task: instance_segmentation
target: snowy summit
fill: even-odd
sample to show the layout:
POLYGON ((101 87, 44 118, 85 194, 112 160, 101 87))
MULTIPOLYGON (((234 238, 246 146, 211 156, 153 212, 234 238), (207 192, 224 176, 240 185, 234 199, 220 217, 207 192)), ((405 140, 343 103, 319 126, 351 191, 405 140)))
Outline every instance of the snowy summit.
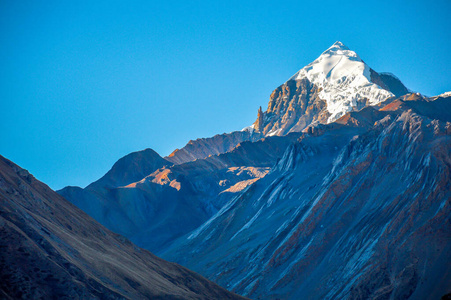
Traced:
POLYGON ((314 61, 300 70, 289 79, 292 80, 298 80, 305 78, 322 89, 319 95, 319 97, 327 102, 327 110, 331 113, 328 122, 335 121, 347 112, 351 111, 353 107, 359 106, 360 101, 367 99, 369 105, 375 105, 395 95, 370 81, 371 77, 370 67, 364 63, 358 55, 347 47, 342 42, 337 41, 314 61))

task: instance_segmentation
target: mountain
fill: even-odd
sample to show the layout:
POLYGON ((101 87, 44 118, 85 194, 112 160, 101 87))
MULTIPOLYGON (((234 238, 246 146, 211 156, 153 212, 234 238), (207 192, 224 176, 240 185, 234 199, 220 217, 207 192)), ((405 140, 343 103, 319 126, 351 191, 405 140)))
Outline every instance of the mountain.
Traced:
POLYGON ((242 299, 200 276, 176 264, 165 261, 145 250, 137 247, 123 237, 111 232, 24 170, 0 155, 0 298, 5 299, 170 299, 242 299))
POLYGON ((449 108, 451 97, 433 100, 412 94, 385 104, 379 109, 369 107, 359 112, 349 112, 333 123, 311 125, 296 142, 287 148, 282 158, 266 176, 245 189, 200 227, 173 243, 163 256, 195 270, 221 285, 238 293, 256 299, 438 299, 451 291, 451 186, 451 112, 449 108))
POLYGON ((113 188, 126 185, 139 180, 146 176, 157 169, 166 166, 172 165, 173 164, 164 159, 152 149, 149 148, 144 150, 131 153, 119 159, 107 173, 103 177, 89 185, 86 189, 91 190, 97 190, 100 188, 113 188))
MULTIPOLYGON (((123 187, 140 180, 160 168, 172 165, 172 163, 164 159, 150 148, 127 155, 117 161, 113 166, 103 177, 84 188, 69 186, 57 192, 105 226, 114 232, 124 235, 129 238, 140 228, 145 227, 150 230, 150 224, 154 224, 160 218, 166 218, 165 214, 184 212, 189 204, 178 201, 172 189, 164 189, 158 184, 142 186, 138 189, 130 190, 123 187)), ((158 239, 164 239, 163 229, 158 239)), ((192 218, 195 225, 196 218, 192 218)), ((196 222, 200 222, 204 219, 200 219, 196 222)))
POLYGON ((195 140, 164 158, 154 153, 141 163, 133 155, 96 182, 86 188, 68 187, 58 192, 110 229, 125 236, 138 245, 194 270, 234 292, 257 299, 412 299, 438 298, 450 292, 451 200, 450 178, 451 170, 451 98, 447 93, 433 97, 410 92, 394 74, 375 72, 353 51, 337 41, 317 59, 302 69, 272 92, 266 112, 259 107, 255 123, 240 131, 195 140))
POLYGON ((138 245, 158 254, 175 239, 198 227, 215 213, 238 192, 266 175, 270 167, 274 165, 289 145, 299 137, 300 133, 294 133, 285 137, 269 137, 256 142, 242 142, 229 152, 176 165, 165 163, 160 156, 153 155, 158 164, 145 160, 146 164, 157 168, 145 167, 148 173, 135 182, 121 181, 127 185, 115 186, 110 182, 119 182, 123 175, 117 168, 127 162, 128 167, 121 168, 126 170, 131 169, 136 165, 136 161, 130 158, 142 156, 137 154, 120 159, 106 175, 84 189, 77 187, 67 187, 57 192, 111 230, 125 236, 138 245))
POLYGON ((77 187, 67 187, 57 192, 105 226, 115 232, 125 236, 138 244, 154 251, 173 238, 183 234, 201 224, 209 215, 197 198, 187 196, 170 186, 161 185, 153 182, 139 182, 139 181, 161 168, 167 167, 173 164, 164 159, 151 149, 147 149, 142 151, 134 152, 122 158, 101 178, 84 189, 77 187))
POLYGON ((365 64, 359 56, 340 42, 336 42, 314 61, 300 70, 287 81, 272 92, 267 110, 263 112, 259 109, 258 116, 253 126, 256 131, 266 135, 284 135, 290 132, 299 132, 312 123, 329 123, 338 119, 346 113, 355 110, 359 110, 366 106, 378 104, 392 97, 398 97, 408 93, 408 90, 397 77, 389 73, 378 73, 365 64))
POLYGON ((395 75, 386 72, 378 73, 365 64, 357 54, 342 43, 337 41, 314 61, 300 70, 287 81, 272 92, 267 110, 263 112, 260 107, 257 118, 253 125, 242 130, 226 134, 217 135, 211 138, 203 138, 191 141, 181 149, 177 149, 165 159, 177 164, 205 158, 211 155, 218 155, 230 151, 238 144, 245 141, 256 141, 265 136, 278 135, 282 136, 290 132, 299 132, 314 122, 328 123, 336 120, 347 112, 354 110, 359 110, 368 105, 375 105, 386 100, 391 97, 399 97, 410 92, 395 75))

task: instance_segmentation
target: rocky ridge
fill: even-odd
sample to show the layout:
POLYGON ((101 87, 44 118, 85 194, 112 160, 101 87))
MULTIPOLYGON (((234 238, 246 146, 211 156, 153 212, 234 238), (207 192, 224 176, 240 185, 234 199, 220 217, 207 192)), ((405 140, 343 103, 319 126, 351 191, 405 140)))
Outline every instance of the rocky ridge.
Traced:
POLYGON ((217 155, 231 151, 239 144, 243 142, 249 141, 253 142, 258 140, 263 137, 260 133, 249 130, 242 131, 237 131, 216 135, 210 138, 201 138, 193 141, 189 141, 183 148, 174 150, 169 156, 165 157, 165 159, 175 164, 180 164, 196 160, 197 159, 203 159, 212 156, 217 155))

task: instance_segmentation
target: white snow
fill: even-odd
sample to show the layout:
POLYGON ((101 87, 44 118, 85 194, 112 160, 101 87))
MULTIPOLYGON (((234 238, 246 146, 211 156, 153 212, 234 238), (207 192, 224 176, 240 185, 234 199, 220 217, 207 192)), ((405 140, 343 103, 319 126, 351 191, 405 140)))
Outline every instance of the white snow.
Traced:
POLYGON ((300 70, 289 79, 292 80, 298 80, 305 78, 322 89, 319 95, 319 97, 327 102, 327 108, 331 115, 327 122, 333 122, 350 110, 366 97, 369 101, 369 105, 375 105, 394 95, 390 92, 383 89, 370 81, 370 69, 360 58, 356 53, 345 46, 341 42, 337 41, 314 61, 300 70))
POLYGON ((280 129, 272 130, 265 135, 267 136, 273 136, 279 134, 281 132, 282 128, 278 128, 280 129))
POLYGON ((451 91, 449 91, 444 93, 443 93, 435 97, 450 97, 451 95, 451 91))
POLYGON ((252 124, 251 126, 248 126, 244 128, 240 131, 244 132, 242 131, 248 131, 252 133, 254 130, 254 126, 256 125, 252 124))

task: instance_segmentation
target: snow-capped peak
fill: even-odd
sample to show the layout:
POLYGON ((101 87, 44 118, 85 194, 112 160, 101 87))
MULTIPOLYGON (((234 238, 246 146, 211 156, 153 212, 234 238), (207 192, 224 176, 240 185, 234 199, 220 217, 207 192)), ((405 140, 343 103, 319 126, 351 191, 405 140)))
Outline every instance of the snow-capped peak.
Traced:
POLYGON ((305 77, 311 82, 318 86, 321 90, 319 97, 327 102, 327 109, 331 115, 327 122, 333 122, 357 106, 367 104, 374 105, 379 103, 394 95, 390 92, 371 82, 370 68, 363 62, 356 52, 351 50, 338 40, 314 61, 300 70, 289 79, 292 80, 299 80, 305 77))
POLYGON ((340 51, 347 50, 351 50, 341 42, 340 41, 336 41, 332 46, 325 51, 325 52, 330 51, 337 51, 342 50, 340 51))

